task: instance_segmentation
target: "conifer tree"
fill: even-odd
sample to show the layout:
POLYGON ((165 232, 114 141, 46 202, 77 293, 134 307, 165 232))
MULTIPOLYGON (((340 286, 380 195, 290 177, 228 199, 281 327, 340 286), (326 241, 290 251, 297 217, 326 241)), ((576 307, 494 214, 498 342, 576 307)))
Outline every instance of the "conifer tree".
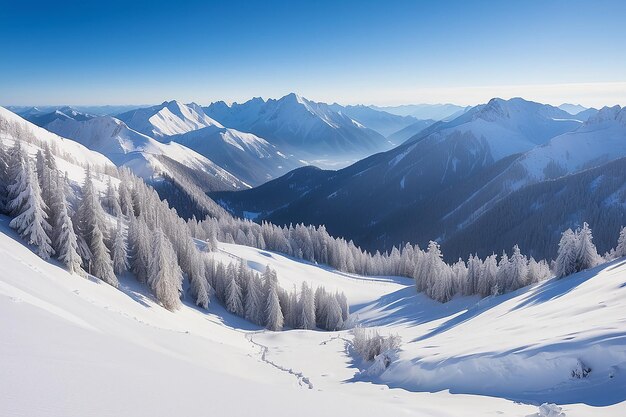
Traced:
POLYGON ((117 222, 117 226, 113 243, 113 265, 114 271, 117 275, 121 275, 128 271, 129 267, 128 256, 128 251, 125 233, 122 224, 121 220, 118 216, 117 222))
POLYGON ((28 244, 33 245, 37 248, 37 254, 44 259, 49 259, 54 252, 49 235, 51 231, 51 227, 47 221, 48 216, 46 212, 47 207, 42 199, 37 176, 32 164, 27 161, 21 165, 21 169, 18 173, 14 183, 9 186, 9 191, 11 195, 15 196, 8 204, 9 210, 17 215, 8 224, 19 233, 21 237, 27 240, 28 244))
POLYGON ((60 261, 64 263, 69 271, 80 275, 84 275, 84 271, 81 267, 81 258, 78 252, 78 243, 72 220, 68 212, 68 205, 64 187, 59 187, 56 194, 55 211, 57 213, 55 230, 56 234, 54 238, 54 247, 60 261))
POLYGON ((582 271, 594 267, 600 263, 600 257, 593 242, 592 232, 588 224, 584 221, 583 228, 577 233, 578 243, 578 248, 576 262, 576 271, 582 271))
POLYGON ((249 275, 248 279, 247 292, 245 296, 244 309, 245 309, 244 318, 249 321, 256 324, 263 324, 262 294, 261 281, 257 275, 249 275))
POLYGON ((559 247, 557 257, 555 261, 555 274, 558 279, 576 272, 578 252, 579 250, 578 239, 576 235, 571 229, 567 229, 562 235, 559 243, 559 247))
POLYGON ((269 330, 278 331, 283 328, 284 318, 280 305, 278 294, 277 282, 271 273, 266 283, 267 287, 265 310, 266 321, 265 319, 266 326, 269 330))
POLYGON ((182 291, 182 271, 178 265, 175 252, 170 242, 161 229, 157 229, 154 234, 153 250, 150 260, 150 265, 148 283, 150 287, 154 292, 157 299, 165 308, 171 311, 176 310, 180 305, 180 295, 182 291))

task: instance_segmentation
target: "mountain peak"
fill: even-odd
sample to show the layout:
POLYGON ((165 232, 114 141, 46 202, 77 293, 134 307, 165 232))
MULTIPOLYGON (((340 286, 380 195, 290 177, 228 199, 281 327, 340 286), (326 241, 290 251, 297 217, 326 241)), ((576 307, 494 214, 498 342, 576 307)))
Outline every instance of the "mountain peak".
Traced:
POLYGON ((593 116, 589 118, 586 124, 589 125, 594 124, 598 124, 612 120, 616 120, 622 123, 626 123, 626 107, 624 108, 618 105, 610 107, 606 106, 601 109, 593 116))

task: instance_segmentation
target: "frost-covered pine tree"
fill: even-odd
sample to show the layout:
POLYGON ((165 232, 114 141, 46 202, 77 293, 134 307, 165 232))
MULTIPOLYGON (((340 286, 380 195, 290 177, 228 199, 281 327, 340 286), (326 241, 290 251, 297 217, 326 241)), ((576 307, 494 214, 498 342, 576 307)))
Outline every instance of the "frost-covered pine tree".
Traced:
POLYGON ((562 233, 560 241, 556 260, 555 261, 555 277, 560 278, 567 276, 576 272, 578 252, 579 250, 578 238, 574 232, 570 229, 568 229, 562 233))
POLYGON ((509 274, 506 285, 506 291, 513 291, 527 285, 528 263, 526 257, 522 254, 517 244, 513 248, 513 253, 510 259, 510 263, 509 274))
POLYGON ((483 263, 483 268, 481 274, 481 279, 479 283, 479 294, 483 297, 489 296, 493 293, 492 289, 496 283, 497 275, 498 271, 497 258, 495 254, 491 254, 493 255, 488 256, 483 263))
POLYGON ((109 178, 107 185, 107 189, 105 195, 104 204, 106 208, 109 213, 115 216, 119 216, 121 213, 121 209, 118 198, 118 194, 115 188, 112 183, 111 178, 109 178))
POLYGON ((265 320, 266 328, 270 330, 277 331, 282 330, 284 322, 284 317, 280 306, 280 302, 278 296, 278 285, 276 280, 270 272, 270 276, 266 283, 267 289, 266 293, 265 314, 266 319, 265 320))
POLYGON ((619 236, 617 245, 613 254, 615 258, 625 257, 626 255, 626 227, 622 227, 619 236))
POLYGON ((68 212, 68 205, 64 187, 59 187, 56 195, 55 210, 57 214, 56 218, 56 222, 54 242, 54 246, 59 260, 64 263, 69 271, 80 275, 84 275, 84 271, 81 267, 82 260, 78 252, 78 243, 72 220, 68 212))
POLYGON ((585 270, 597 266, 600 262, 601 259, 593 242, 592 232, 588 225, 585 221, 581 230, 577 232, 578 242, 578 249, 576 261, 576 267, 577 271, 585 270))
POLYGON ((161 229, 156 229, 154 236, 153 250, 151 254, 148 283, 150 287, 154 292, 158 301, 167 309, 171 311, 176 310, 180 305, 180 294, 182 291, 182 271, 179 266, 177 261, 176 254, 170 242, 161 229))
POLYGON ((241 317, 244 317, 244 308, 242 300, 241 288, 235 275, 231 275, 226 289, 226 307, 228 311, 241 317))
POLYGON ((125 233, 125 231, 122 225, 121 219, 118 216, 117 222, 117 226, 113 243, 113 267, 114 271, 117 275, 121 275, 125 273, 129 268, 128 255, 128 251, 125 233))
POLYGON ((77 211, 78 227, 80 234, 88 246, 91 256, 87 261, 89 273, 115 287, 119 285, 118 281, 113 270, 113 263, 109 251, 104 242, 105 225, 104 214, 96 191, 93 184, 89 167, 86 170, 84 184, 82 190, 82 197, 77 211))
POLYGON ((152 248, 151 236, 148 227, 143 219, 130 216, 129 229, 129 239, 131 250, 131 264, 130 262, 131 271, 134 273, 137 280, 142 283, 146 283, 148 279, 149 264, 152 248))
POLYGON ((49 235, 51 231, 51 227, 47 221, 48 216, 46 212, 47 208, 42 199, 37 176, 31 163, 27 161, 23 164, 21 170, 17 175, 15 182, 9 186, 9 190, 10 194, 15 196, 8 204, 9 210, 17 215, 8 224, 14 229, 31 245, 37 246, 37 254, 44 259, 49 259, 54 252, 49 235))
POLYGON ((315 309, 314 296, 313 292, 309 287, 306 282, 302 282, 300 298, 298 305, 299 311, 299 316, 297 326, 303 329, 314 329, 316 324, 315 315, 315 309))
POLYGON ((118 287, 119 283, 113 269, 113 263, 108 249, 104 243, 104 237, 97 223, 92 227, 91 236, 90 249, 92 256, 90 263, 90 273, 95 276, 114 287, 118 287))
POLYGON ((12 216, 16 216, 19 208, 11 208, 8 206, 9 202, 15 200, 21 191, 21 190, 12 186, 20 181, 22 181, 18 177, 25 175, 26 169, 25 165, 28 157, 22 149, 20 140, 16 140, 8 152, 7 177, 7 202, 6 213, 12 216))
POLYGON ((343 321, 341 312, 341 308, 338 301, 337 301, 336 297, 331 296, 326 299, 327 305, 327 310, 326 318, 325 329, 334 331, 339 330, 343 327, 343 321))
POLYGON ((195 298, 196 305, 197 305, 207 310, 209 303, 209 293, 210 289, 208 279, 207 281, 206 265, 204 260, 198 251, 196 249, 190 261, 191 263, 189 273, 188 272, 192 296, 195 298))
POLYGON ((7 187, 9 184, 8 166, 9 162, 9 156, 5 146, 4 142, 0 140, 0 213, 6 213, 7 197, 7 187))
POLYGON ((263 322, 262 284, 260 278, 256 275, 249 275, 247 288, 248 288, 244 301, 244 318, 256 324, 262 324, 263 322))

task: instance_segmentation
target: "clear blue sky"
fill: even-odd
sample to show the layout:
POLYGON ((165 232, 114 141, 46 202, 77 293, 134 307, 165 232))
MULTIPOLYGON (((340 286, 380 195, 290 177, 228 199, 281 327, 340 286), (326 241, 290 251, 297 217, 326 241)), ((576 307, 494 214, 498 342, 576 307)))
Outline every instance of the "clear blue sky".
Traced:
POLYGON ((0 105, 83 104, 132 104, 155 103, 172 98, 205 104, 215 100, 241 101, 254 96, 277 97, 293 91, 311 99, 344 103, 389 104, 450 101, 470 105, 490 97, 519 95, 548 102, 575 101, 590 105, 626 103, 626 1, 548 1, 366 1, 148 1, 0 1, 0 35, 2 42, 0 73, 0 105))

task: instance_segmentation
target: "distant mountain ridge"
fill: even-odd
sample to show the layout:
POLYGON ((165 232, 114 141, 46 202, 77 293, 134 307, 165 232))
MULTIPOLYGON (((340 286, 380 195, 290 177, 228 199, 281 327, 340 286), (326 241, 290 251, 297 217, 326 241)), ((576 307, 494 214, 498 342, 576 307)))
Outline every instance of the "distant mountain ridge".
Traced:
POLYGON ((297 158, 320 164, 342 162, 346 159, 358 159, 393 147, 380 133, 368 128, 341 112, 337 112, 331 105, 311 101, 293 93, 276 100, 270 99, 266 101, 260 98, 255 98, 241 104, 234 103, 230 106, 223 102, 213 103, 204 109, 207 114, 224 125, 241 131, 253 133, 297 158))
MULTIPOLYGON (((257 220, 265 219, 280 224, 298 223, 325 224, 331 233, 343 236, 371 250, 387 250, 404 242, 427 244, 429 239, 438 239, 446 248, 446 242, 455 242, 448 256, 467 256, 472 247, 455 238, 481 216, 489 216, 491 209, 500 199, 526 186, 517 187, 509 181, 499 188, 507 191, 495 199, 489 190, 503 178, 523 172, 520 163, 534 153, 553 148, 559 142, 567 143, 567 138, 582 137, 602 130, 593 128, 596 118, 584 123, 558 108, 517 98, 508 100, 496 99, 475 107, 450 122, 437 122, 390 151, 374 155, 336 172, 299 174, 298 184, 307 184, 298 195, 284 189, 293 183, 285 177, 268 183, 258 189, 216 195, 223 205, 234 212, 259 212, 257 220), (256 194, 281 203, 277 206, 261 206, 253 202, 256 194), (290 197, 289 201, 277 199, 278 193, 290 197)), ((609 141, 620 141, 621 134, 617 128, 615 135, 601 146, 604 151, 594 153, 572 140, 571 145, 579 148, 576 154, 586 155, 587 160, 605 163, 619 156, 621 151, 607 157, 615 147, 609 141)), ((609 123, 619 126, 617 109, 612 113, 606 110, 597 115, 599 120, 610 119, 609 123)), ((562 175, 576 172, 590 165, 586 161, 574 165, 571 152, 572 169, 560 169, 562 175)), ((497 231, 485 240, 498 241, 497 231)), ((491 220, 499 224, 498 219, 492 216, 491 220)))

